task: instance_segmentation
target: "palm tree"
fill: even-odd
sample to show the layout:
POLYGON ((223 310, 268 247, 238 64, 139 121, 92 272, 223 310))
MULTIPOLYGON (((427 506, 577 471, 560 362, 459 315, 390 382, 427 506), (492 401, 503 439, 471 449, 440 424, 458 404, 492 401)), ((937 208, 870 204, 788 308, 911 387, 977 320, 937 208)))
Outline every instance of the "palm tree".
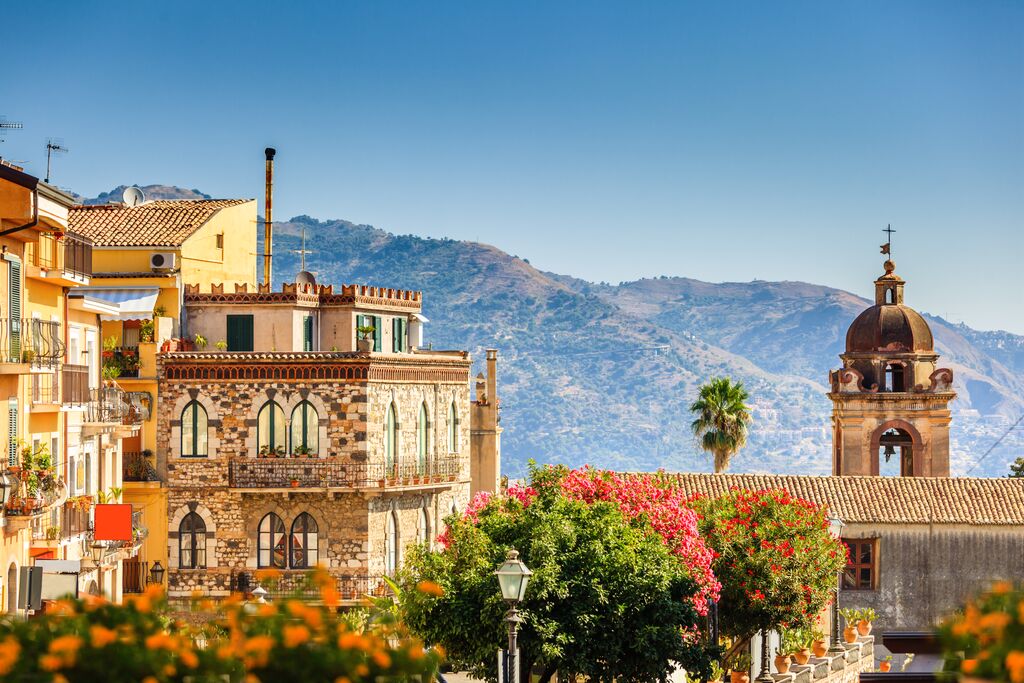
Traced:
POLYGON ((700 387, 698 399, 690 406, 690 411, 696 415, 691 425, 693 431, 704 450, 714 455, 714 473, 724 472, 728 467, 731 457, 746 444, 749 424, 752 420, 750 409, 745 402, 750 398, 741 381, 735 383, 728 377, 714 379, 700 387))

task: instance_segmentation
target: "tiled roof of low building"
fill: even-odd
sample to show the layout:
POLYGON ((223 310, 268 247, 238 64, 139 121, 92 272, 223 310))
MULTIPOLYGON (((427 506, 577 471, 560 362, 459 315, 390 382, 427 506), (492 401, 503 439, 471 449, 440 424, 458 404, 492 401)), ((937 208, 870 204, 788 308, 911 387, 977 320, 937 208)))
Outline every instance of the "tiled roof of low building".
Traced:
POLYGON ((721 495, 733 488, 752 489, 785 489, 795 496, 824 505, 846 523, 1024 525, 1024 479, 998 478, 973 478, 757 475, 747 474, 664 473, 663 475, 690 494, 721 495))
POLYGON ((156 200, 132 207, 118 204, 74 206, 69 213, 69 229, 92 239, 96 247, 113 246, 138 246, 175 247, 179 246, 222 209, 253 201, 249 199, 219 199, 215 200, 156 200))

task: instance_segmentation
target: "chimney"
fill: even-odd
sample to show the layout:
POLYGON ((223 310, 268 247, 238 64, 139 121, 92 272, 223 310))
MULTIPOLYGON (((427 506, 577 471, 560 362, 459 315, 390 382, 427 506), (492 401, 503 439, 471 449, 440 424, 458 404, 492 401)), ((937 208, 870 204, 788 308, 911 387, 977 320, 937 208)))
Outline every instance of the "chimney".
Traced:
POLYGON ((263 285, 270 285, 272 277, 272 201, 273 179, 273 163, 276 152, 274 148, 269 147, 265 149, 266 165, 265 221, 264 247, 263 266, 263 285))

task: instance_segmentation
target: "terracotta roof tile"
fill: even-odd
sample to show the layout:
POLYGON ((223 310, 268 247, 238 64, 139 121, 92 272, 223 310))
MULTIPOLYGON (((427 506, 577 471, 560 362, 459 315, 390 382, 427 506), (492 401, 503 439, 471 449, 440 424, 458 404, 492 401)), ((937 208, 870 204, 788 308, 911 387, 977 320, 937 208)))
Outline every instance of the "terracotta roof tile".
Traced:
POLYGON ((221 209, 253 201, 249 199, 221 199, 217 200, 155 200, 133 207, 118 204, 74 206, 69 213, 69 230, 92 239, 96 247, 113 246, 139 246, 178 247, 221 209))
MULTIPOLYGON (((668 473, 664 475, 690 494, 720 495, 735 487, 750 489, 785 489, 795 496, 825 505, 847 523, 1024 525, 1024 480, 1007 478, 956 478, 762 475, 731 474, 668 473)), ((648 474, 632 474, 631 476, 655 476, 648 474)))

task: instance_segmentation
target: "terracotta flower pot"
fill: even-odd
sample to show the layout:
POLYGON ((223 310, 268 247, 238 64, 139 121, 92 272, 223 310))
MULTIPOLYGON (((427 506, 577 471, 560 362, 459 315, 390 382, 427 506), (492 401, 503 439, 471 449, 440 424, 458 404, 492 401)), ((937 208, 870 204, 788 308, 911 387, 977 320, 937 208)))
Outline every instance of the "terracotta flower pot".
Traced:
POLYGON ((292 488, 298 488, 299 486, 299 481, 297 480, 291 480, 291 482, 290 483, 292 488))
POLYGON ((887 661, 882 661, 879 665, 879 672, 889 672, 891 668, 891 662, 887 661))
POLYGON ((872 629, 872 624, 865 620, 860 620, 857 625, 857 632, 862 636, 867 636, 871 633, 872 629))
POLYGON ((744 671, 730 671, 730 683, 750 683, 750 677, 748 672, 744 671))
POLYGON ((812 651, 814 656, 818 658, 822 658, 827 654, 828 648, 825 640, 815 640, 812 645, 812 651))
POLYGON ((798 665, 806 665, 810 659, 811 653, 810 648, 803 648, 792 654, 793 658, 798 665))
POLYGON ((789 656, 777 655, 774 660, 776 669, 778 673, 783 674, 788 672, 791 664, 791 660, 789 656))
POLYGON ((844 630, 843 635, 846 643, 855 643, 858 637, 857 630, 851 626, 847 626, 844 630))

